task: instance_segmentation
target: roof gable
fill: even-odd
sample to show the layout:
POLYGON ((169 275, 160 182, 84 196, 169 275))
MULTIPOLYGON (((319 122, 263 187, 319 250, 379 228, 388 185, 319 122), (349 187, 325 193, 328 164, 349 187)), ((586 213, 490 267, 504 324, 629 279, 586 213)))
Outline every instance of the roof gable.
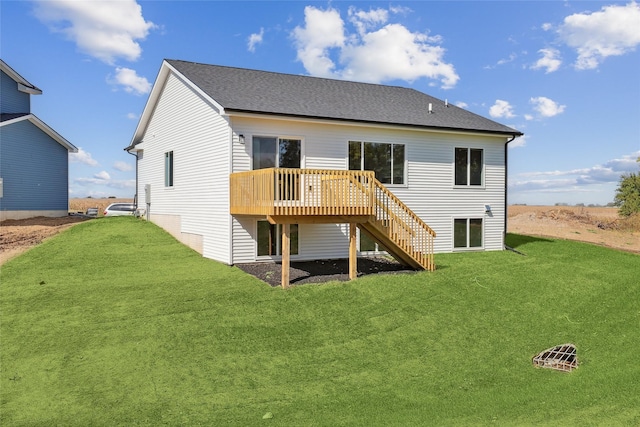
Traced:
POLYGON ((18 113, 16 114, 0 114, 0 127, 3 127, 27 120, 36 126, 55 141, 67 149, 71 153, 79 152, 77 148, 36 116, 29 113, 18 113))
POLYGON ((22 92, 34 95, 42 94, 42 90, 37 87, 29 82, 7 64, 0 58, 0 69, 18 84, 18 90, 22 92))

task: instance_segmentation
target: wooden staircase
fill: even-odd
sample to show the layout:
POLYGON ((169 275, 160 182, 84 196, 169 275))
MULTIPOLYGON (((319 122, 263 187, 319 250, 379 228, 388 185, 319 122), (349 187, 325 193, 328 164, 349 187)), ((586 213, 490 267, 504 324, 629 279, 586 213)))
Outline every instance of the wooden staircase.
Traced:
POLYGON ((374 187, 375 215, 370 217, 368 221, 357 224, 359 229, 384 247, 388 253, 401 263, 416 269, 435 270, 435 265, 433 255, 433 244, 436 233, 410 209, 375 178, 374 187))

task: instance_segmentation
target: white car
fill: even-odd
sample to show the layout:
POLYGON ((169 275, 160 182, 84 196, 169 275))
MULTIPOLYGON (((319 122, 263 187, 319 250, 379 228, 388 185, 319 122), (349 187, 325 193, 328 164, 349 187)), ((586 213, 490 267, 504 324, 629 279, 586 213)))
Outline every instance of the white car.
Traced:
POLYGON ((135 204, 125 203, 113 203, 108 206, 103 213, 103 217, 114 216, 133 216, 136 210, 135 204))

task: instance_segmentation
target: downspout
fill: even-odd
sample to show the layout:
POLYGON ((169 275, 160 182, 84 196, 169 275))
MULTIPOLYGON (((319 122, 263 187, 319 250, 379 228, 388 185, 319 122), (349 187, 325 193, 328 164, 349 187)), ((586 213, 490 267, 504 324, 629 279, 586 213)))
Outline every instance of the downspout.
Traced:
POLYGON ((134 200, 134 204, 137 212, 138 206, 138 152, 134 153, 132 153, 127 149, 125 149, 126 152, 136 158, 135 162, 136 178, 135 189, 134 200))
POLYGON ((508 249, 506 245, 507 223, 507 219, 508 215, 507 211, 508 207, 508 200, 507 196, 508 188, 508 144, 514 140, 518 136, 514 133, 511 138, 505 142, 504 150, 505 168, 504 194, 504 220, 503 241, 503 245, 508 249))

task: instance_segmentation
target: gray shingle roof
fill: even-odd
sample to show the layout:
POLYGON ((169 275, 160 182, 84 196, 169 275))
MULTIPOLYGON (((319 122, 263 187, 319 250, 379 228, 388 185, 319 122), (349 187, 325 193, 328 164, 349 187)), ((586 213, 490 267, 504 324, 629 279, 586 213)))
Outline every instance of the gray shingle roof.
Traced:
POLYGON ((456 130, 474 131, 510 135, 522 135, 519 131, 450 104, 446 106, 444 101, 409 88, 355 82, 212 65, 167 59, 168 63, 229 112, 245 112, 310 118, 314 118, 456 130), (433 114, 427 113, 431 103, 433 114))

